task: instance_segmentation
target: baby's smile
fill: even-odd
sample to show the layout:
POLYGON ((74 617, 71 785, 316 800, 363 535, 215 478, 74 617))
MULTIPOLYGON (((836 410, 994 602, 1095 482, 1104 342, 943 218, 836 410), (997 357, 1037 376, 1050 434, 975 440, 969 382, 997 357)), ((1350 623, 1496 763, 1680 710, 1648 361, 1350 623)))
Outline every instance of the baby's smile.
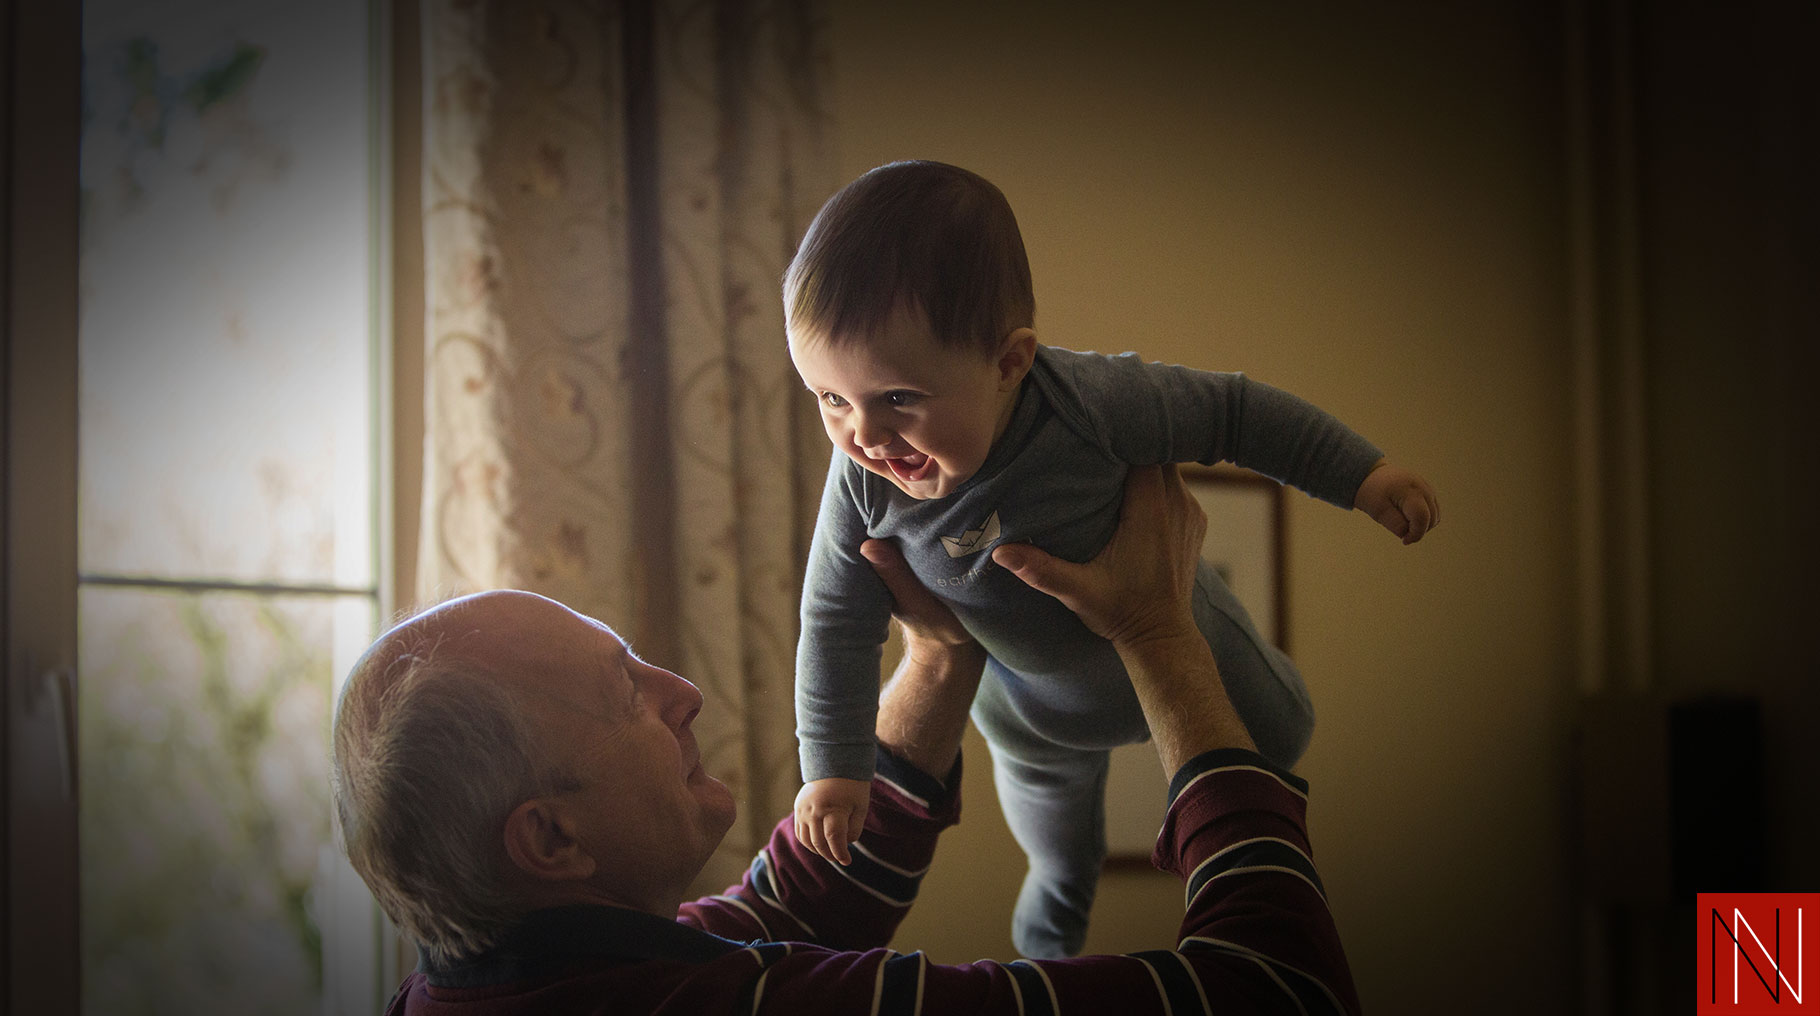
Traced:
POLYGON ((902 457, 888 457, 883 460, 898 480, 904 482, 915 482, 925 479, 933 468, 934 460, 926 454, 914 452, 902 457))
POLYGON ((899 307, 877 330, 836 342, 824 335, 790 333, 791 359, 806 388, 814 395, 829 441, 859 468, 892 484, 904 495, 917 500, 940 499, 954 493, 978 471, 1007 425, 1035 350, 1035 335, 1027 328, 1013 330, 991 356, 974 344, 944 344, 932 333, 920 310, 899 307))

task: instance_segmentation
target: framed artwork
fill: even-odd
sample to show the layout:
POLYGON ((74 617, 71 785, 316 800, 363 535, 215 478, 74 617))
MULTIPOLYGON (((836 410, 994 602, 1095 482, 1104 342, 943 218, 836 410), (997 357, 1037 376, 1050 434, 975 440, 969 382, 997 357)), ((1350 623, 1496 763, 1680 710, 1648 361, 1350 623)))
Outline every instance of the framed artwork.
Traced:
MULTIPOLYGON (((1203 554, 1248 610, 1259 632, 1287 652, 1287 621, 1285 491, 1276 481, 1233 466, 1181 466, 1183 481, 1205 511, 1208 522, 1203 554)), ((1112 752, 1106 792, 1108 867, 1150 867, 1150 857, 1165 814, 1166 782, 1153 743, 1120 746, 1112 752)))

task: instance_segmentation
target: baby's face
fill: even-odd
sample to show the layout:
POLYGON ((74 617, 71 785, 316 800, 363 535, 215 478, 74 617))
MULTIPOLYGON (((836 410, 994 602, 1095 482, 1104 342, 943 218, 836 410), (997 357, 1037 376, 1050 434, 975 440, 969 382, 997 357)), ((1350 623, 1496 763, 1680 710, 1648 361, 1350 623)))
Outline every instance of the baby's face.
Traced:
POLYGON ((887 479, 913 498, 932 499, 949 495, 976 473, 1008 421, 1024 371, 1021 362, 1008 372, 998 356, 942 346, 917 312, 900 311, 872 338, 835 347, 820 336, 791 333, 789 343, 794 366, 816 399, 831 443, 863 467, 887 479))

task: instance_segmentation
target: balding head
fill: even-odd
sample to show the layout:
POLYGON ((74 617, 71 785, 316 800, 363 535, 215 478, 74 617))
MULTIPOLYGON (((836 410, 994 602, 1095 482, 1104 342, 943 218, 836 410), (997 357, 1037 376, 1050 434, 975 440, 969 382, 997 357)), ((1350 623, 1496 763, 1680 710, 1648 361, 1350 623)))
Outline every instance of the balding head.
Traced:
POLYGON ((543 754, 531 725, 521 668, 536 665, 537 641, 529 638, 515 658, 512 638, 526 619, 567 608, 529 593, 495 590, 440 604, 400 624, 381 636, 353 667, 341 697, 334 730, 334 796, 348 858, 395 923, 437 958, 457 958, 484 947, 525 908, 514 887, 498 830, 520 801, 551 788, 560 778, 543 754))
POLYGON ((386 632, 354 666, 340 702, 334 737, 334 793, 347 855, 389 916, 437 961, 461 958, 485 948, 529 910, 568 903, 608 903, 673 918, 684 891, 734 821, 734 805, 726 787, 703 771, 691 724, 703 701, 693 684, 636 658, 611 629, 554 601, 525 592, 496 590, 441 604, 386 632))

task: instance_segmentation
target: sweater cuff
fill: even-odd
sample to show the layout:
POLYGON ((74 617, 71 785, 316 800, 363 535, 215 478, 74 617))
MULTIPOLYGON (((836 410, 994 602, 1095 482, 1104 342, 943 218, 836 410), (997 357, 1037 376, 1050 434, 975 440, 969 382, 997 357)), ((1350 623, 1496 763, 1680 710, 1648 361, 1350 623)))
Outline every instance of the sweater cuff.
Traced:
POLYGON ((958 753, 954 763, 945 777, 938 779, 894 754, 881 745, 876 748, 875 779, 883 780, 897 790, 909 802, 923 809, 931 816, 947 816, 957 805, 962 769, 962 760, 958 753))
POLYGON ((1213 770, 1235 766, 1261 769, 1278 778, 1303 795, 1307 795, 1308 785, 1304 779, 1269 761, 1254 751, 1238 748, 1222 748, 1205 752, 1189 760, 1172 778, 1169 786, 1168 801, 1171 805, 1185 788, 1198 777, 1213 770))

